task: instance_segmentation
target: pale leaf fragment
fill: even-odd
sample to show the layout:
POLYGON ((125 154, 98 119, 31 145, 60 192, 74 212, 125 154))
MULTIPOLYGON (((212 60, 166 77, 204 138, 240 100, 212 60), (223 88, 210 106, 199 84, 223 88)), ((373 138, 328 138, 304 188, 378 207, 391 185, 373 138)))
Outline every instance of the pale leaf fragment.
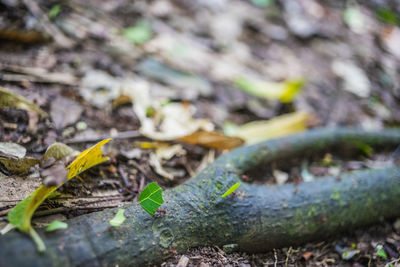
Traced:
POLYGON ((235 129, 231 127, 229 129, 231 135, 237 136, 245 140, 246 144, 252 144, 263 141, 268 139, 280 137, 305 130, 307 127, 307 121, 309 117, 307 113, 299 111, 297 112, 291 113, 279 116, 269 120, 261 121, 254 121, 240 126, 235 129))

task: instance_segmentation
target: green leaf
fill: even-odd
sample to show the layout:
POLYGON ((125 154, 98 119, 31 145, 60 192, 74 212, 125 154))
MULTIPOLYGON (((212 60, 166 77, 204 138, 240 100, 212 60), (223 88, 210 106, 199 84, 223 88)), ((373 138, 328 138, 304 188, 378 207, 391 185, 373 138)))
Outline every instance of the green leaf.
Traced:
POLYGON ((55 220, 56 221, 51 222, 46 228, 45 231, 48 232, 60 229, 66 229, 68 228, 68 224, 67 223, 55 220))
POLYGON ((124 211, 126 210, 122 209, 118 209, 117 213, 113 219, 109 221, 110 225, 116 227, 120 226, 126 219, 125 215, 124 217, 124 211))
POLYGON ((251 0, 252 3, 257 6, 262 7, 266 7, 272 3, 272 0, 251 0))
POLYGON ((151 182, 153 183, 148 184, 144 190, 141 193, 139 197, 139 202, 143 209, 148 213, 153 216, 160 205, 164 203, 164 201, 162 197, 162 190, 158 185, 156 182, 151 182))
POLYGON ((149 40, 152 36, 152 32, 150 26, 148 22, 143 20, 141 20, 137 22, 135 26, 124 29, 123 36, 128 40, 136 44, 142 44, 149 40))
POLYGON ((49 19, 53 19, 58 15, 61 10, 61 5, 59 4, 55 4, 57 5, 53 5, 50 10, 48 15, 49 19))
POLYGON ((349 260, 351 259, 356 255, 360 253, 360 250, 348 248, 345 248, 341 255, 343 260, 349 260))
POLYGON ((233 193, 241 184, 242 183, 236 183, 228 189, 221 197, 224 198, 229 195, 233 193))
POLYGON ((391 10, 387 8, 379 8, 376 12, 376 13, 378 17, 382 22, 396 26, 400 24, 400 21, 398 15, 396 15, 396 13, 391 10))
POLYGON ((343 11, 343 18, 345 22, 351 29, 357 33, 358 33, 362 32, 365 26, 365 20, 364 16, 358 8, 354 7, 350 7, 343 11))
POLYGON ((384 250, 382 245, 378 245, 377 247, 376 254, 382 258, 384 259, 388 258, 388 257, 385 251, 384 250))
POLYGON ((365 143, 358 140, 355 140, 354 143, 355 146, 363 153, 367 156, 371 156, 373 153, 373 148, 369 145, 365 143))

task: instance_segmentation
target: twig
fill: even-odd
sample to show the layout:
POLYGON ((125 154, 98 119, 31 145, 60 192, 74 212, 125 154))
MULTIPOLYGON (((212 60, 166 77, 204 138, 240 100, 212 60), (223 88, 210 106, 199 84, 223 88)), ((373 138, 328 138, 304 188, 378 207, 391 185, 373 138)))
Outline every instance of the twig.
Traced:
POLYGON ((4 64, 0 64, 0 71, 6 71, 18 73, 22 74, 2 74, 1 79, 6 81, 17 82, 24 81, 44 83, 52 83, 63 84, 73 86, 77 84, 78 79, 74 76, 70 74, 66 73, 56 72, 48 72, 46 69, 34 67, 26 67, 15 65, 4 64))
POLYGON ((43 13, 36 1, 28 0, 23 0, 24 3, 27 8, 31 13, 34 16, 40 20, 46 32, 51 36, 52 36, 57 45, 63 48, 71 48, 75 43, 75 42, 67 37, 56 27, 51 23, 46 14, 43 13))
POLYGON ((125 183, 125 186, 129 188, 131 187, 131 183, 130 183, 126 174, 121 167, 118 167, 118 171, 122 178, 124 183, 125 183))
POLYGON ((145 176, 148 176, 147 172, 143 169, 143 167, 139 165, 139 164, 132 160, 132 161, 129 162, 129 164, 131 164, 145 176))
POLYGON ((189 258, 184 255, 182 255, 177 265, 175 266, 178 267, 186 267, 188 265, 189 259, 189 258))
POLYGON ((289 266, 288 265, 289 258, 292 252, 292 247, 290 246, 287 252, 285 262, 285 267, 289 266))
POLYGON ((102 210, 108 208, 113 208, 119 206, 119 204, 114 204, 116 205, 111 205, 95 207, 80 207, 80 206, 68 208, 62 207, 56 208, 49 210, 45 210, 36 212, 34 217, 37 217, 50 215, 59 213, 64 212, 72 211, 77 210, 102 210))
POLYGON ((81 138, 74 138, 65 140, 64 143, 68 144, 87 143, 97 142, 106 139, 110 138, 115 139, 124 139, 135 138, 141 136, 141 134, 137 131, 126 131, 124 132, 120 132, 115 135, 110 135, 110 134, 91 137, 81 138))

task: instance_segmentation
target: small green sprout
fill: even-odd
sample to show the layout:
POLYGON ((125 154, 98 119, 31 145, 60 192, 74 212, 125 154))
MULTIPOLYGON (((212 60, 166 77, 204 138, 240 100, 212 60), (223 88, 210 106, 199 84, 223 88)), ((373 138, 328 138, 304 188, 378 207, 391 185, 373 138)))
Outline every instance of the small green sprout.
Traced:
POLYGON ((224 198, 229 195, 233 193, 241 184, 242 183, 236 183, 226 191, 221 197, 224 198))
POLYGON ((52 6, 50 10, 48 15, 49 19, 53 19, 58 15, 61 10, 61 6, 60 4, 56 4, 52 6))
POLYGON ((110 225, 116 227, 120 226, 126 219, 125 215, 124 217, 124 211, 126 210, 122 209, 118 209, 117 213, 113 219, 109 221, 110 225))
POLYGON ((68 228, 68 224, 67 223, 55 220, 56 221, 51 222, 46 228, 45 231, 48 232, 61 229, 66 229, 68 228))

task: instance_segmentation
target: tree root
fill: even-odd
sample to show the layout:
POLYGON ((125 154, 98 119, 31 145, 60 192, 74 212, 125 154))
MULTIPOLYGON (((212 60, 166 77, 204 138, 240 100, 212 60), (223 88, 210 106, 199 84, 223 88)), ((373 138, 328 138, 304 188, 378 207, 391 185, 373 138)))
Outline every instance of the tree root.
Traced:
POLYGON ((285 246, 291 246, 326 237, 355 227, 378 222, 383 219, 400 216, 400 167, 390 167, 385 169, 360 171, 341 175, 340 179, 333 177, 322 178, 309 183, 263 186, 244 183, 238 188, 236 196, 220 197, 230 186, 239 181, 241 174, 262 164, 306 153, 313 153, 333 147, 353 147, 361 142, 373 146, 397 146, 400 142, 400 130, 388 130, 381 132, 369 132, 347 129, 320 129, 237 149, 221 157, 187 182, 164 193, 165 202, 162 207, 168 212, 151 217, 136 203, 127 204, 125 214, 127 220, 119 227, 111 227, 108 222, 117 213, 115 208, 70 219, 68 230, 48 233, 38 232, 43 236, 48 250, 43 254, 38 253, 32 241, 26 236, 18 232, 13 232, 0 237, 0 266, 116 266, 141 266, 160 262, 170 255, 168 251, 175 250, 182 252, 196 246, 236 244, 240 251, 259 252, 285 246))

